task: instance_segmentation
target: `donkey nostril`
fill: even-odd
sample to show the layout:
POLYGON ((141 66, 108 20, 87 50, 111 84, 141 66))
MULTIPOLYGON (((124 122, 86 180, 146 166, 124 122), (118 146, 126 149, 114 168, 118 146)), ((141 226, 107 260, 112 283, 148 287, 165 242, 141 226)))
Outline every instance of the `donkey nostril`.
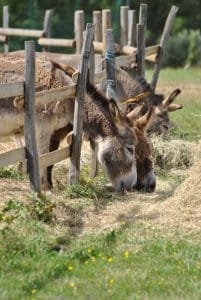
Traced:
POLYGON ((154 182, 150 184, 149 187, 149 192, 153 192, 155 190, 156 186, 156 182, 154 182))

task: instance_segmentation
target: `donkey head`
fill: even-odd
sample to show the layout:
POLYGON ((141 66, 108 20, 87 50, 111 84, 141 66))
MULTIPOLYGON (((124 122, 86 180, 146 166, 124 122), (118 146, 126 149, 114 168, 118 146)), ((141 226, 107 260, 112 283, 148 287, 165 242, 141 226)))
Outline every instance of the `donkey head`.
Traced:
MULTIPOLYGON (((103 167, 107 175, 110 179, 114 188, 116 191, 127 190, 131 190, 135 187, 137 180, 136 162, 135 155, 135 147, 137 142, 137 138, 134 130, 133 129, 133 124, 119 109, 113 99, 108 100, 109 116, 109 122, 105 121, 104 124, 101 124, 102 128, 101 132, 92 140, 97 157, 100 163, 103 167)), ((100 123, 99 126, 100 129, 100 123)))
MULTIPOLYGON (((173 102, 177 96, 181 93, 181 89, 176 89, 172 91, 168 97, 164 99, 165 98, 161 95, 154 94, 152 97, 158 97, 158 102, 155 106, 155 117, 154 117, 152 122, 149 127, 149 132, 153 132, 157 134, 164 134, 169 131, 172 127, 172 125, 169 116, 169 112, 173 112, 179 109, 182 109, 183 106, 179 104, 173 103, 173 102)), ((154 101, 150 102, 154 104, 154 101)))
POLYGON ((133 120, 133 124, 137 138, 138 142, 135 148, 135 152, 137 172, 137 182, 135 188, 142 191, 147 192, 154 192, 156 185, 156 178, 153 169, 153 164, 151 156, 151 148, 147 138, 146 133, 147 128, 153 117, 154 109, 152 108, 145 114, 140 117, 136 117, 143 106, 142 104, 141 109, 138 104, 138 107, 126 116, 131 120, 133 120))

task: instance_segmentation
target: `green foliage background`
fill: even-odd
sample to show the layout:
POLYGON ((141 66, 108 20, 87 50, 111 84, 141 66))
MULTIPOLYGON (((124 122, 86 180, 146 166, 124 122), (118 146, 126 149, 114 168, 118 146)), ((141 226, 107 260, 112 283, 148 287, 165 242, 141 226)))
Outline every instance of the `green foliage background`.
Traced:
MULTIPOLYGON (((184 29, 188 32, 197 30, 200 30, 201 18, 201 0, 171 0, 167 1, 161 0, 146 0, 142 1, 138 0, 118 0, 114 1, 110 0, 105 0, 101 1, 95 0, 56 0, 26 0, 19 1, 15 0, 0 0, 0 20, 2 20, 2 10, 4 5, 9 5, 10 21, 10 27, 40 29, 43 27, 44 14, 46 9, 54 9, 54 14, 52 22, 52 37, 63 38, 73 38, 74 34, 74 11, 80 9, 85 11, 85 22, 92 22, 92 11, 95 10, 107 9, 108 8, 112 10, 113 26, 116 41, 118 42, 119 36, 119 7, 122 5, 129 5, 131 9, 139 10, 140 3, 148 3, 148 9, 147 40, 147 45, 150 45, 158 41, 162 32, 166 18, 172 5, 177 5, 179 9, 173 31, 173 35, 176 36, 184 29)), ((24 39, 16 38, 10 38, 10 51, 24 48, 23 47, 23 43, 24 39)), ((194 56, 190 53, 185 53, 186 49, 184 49, 184 53, 181 49, 177 55, 180 55, 181 50, 181 60, 183 60, 183 64, 190 61, 190 63, 196 64, 194 56)), ((199 61, 199 53, 195 53, 196 46, 195 41, 191 42, 189 36, 185 41, 181 40, 179 42, 182 46, 187 44, 187 47, 193 50, 197 59, 199 61)), ((168 65, 182 65, 182 63, 169 59, 166 63, 168 65)), ((174 50, 176 42, 172 41, 173 44, 171 50, 174 50)), ((197 32, 197 38, 199 41, 200 31, 197 32)), ((66 52, 67 50, 62 49, 61 52, 66 52)), ((193 35, 191 32, 191 40, 193 39, 193 35)))

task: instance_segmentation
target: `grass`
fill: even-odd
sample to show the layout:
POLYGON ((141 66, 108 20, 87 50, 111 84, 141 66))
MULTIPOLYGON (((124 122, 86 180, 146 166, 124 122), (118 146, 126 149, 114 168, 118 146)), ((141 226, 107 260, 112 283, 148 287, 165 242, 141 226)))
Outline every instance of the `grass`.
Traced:
POLYGON ((72 237, 58 238, 48 234, 43 223, 35 221, 26 214, 14 220, 13 226, 7 225, 1 230, 0 243, 1 241, 0 254, 1 265, 0 288, 1 300, 34 299, 116 299, 199 299, 201 295, 201 246, 196 237, 185 237, 179 232, 163 232, 152 227, 139 224, 127 224, 123 222, 119 229, 95 236, 90 236, 77 240, 72 237))
MULTIPOLYGON (((93 208, 95 217, 99 209, 103 211, 111 202, 115 203, 115 196, 105 188, 106 180, 102 173, 98 178, 92 180, 88 178, 89 167, 85 166, 82 171, 82 184, 72 187, 66 187, 66 181, 67 167, 62 166, 55 169, 55 190, 48 196, 44 196, 41 200, 32 193, 25 202, 18 199, 16 189, 14 196, 7 201, 2 201, 0 215, 0 300, 25 300, 102 299, 127 299, 170 300, 180 299, 188 300, 201 299, 201 247, 198 234, 194 234, 175 228, 155 228, 146 222, 140 223, 137 212, 136 218, 130 219, 139 221, 127 223, 123 221, 119 227, 98 234, 78 235, 73 226, 79 227, 79 221, 82 222, 82 211, 86 208, 93 208), (65 210, 61 217, 57 215, 56 205, 64 205, 59 208, 65 210)), ((184 70, 180 69, 176 70, 166 69, 161 71, 159 82, 159 86, 161 90, 170 86, 170 91, 179 84, 183 86, 182 97, 184 109, 172 114, 171 118, 176 126, 172 133, 175 137, 179 137, 189 140, 200 140, 201 119, 200 114, 201 110, 200 91, 195 88, 200 86, 201 70, 197 69, 184 70), (189 84, 193 86, 192 93, 185 87, 189 84)), ((173 174, 171 179, 166 170, 157 171, 165 181, 178 185, 183 178, 173 174)), ((0 173, 0 178, 21 179, 13 168, 1 168, 0 173)), ((148 197, 142 199, 144 206, 152 203, 148 197)), ((139 204, 136 198, 136 210, 139 204)), ((145 214, 145 220, 149 219, 145 214)), ((124 215, 123 211, 118 213, 124 215)))

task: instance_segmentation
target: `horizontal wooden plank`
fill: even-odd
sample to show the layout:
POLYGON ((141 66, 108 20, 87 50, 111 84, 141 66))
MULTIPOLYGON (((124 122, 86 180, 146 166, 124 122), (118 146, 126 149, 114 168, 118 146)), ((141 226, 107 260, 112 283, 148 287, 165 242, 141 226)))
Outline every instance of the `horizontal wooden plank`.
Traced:
POLYGON ((103 42, 101 42, 93 41, 93 44, 95 52, 102 53, 103 51, 103 42))
POLYGON ((20 161, 24 161, 25 159, 25 148, 23 147, 22 147, 0 154, 0 167, 4 167, 15 163, 20 161))
POLYGON ((77 42, 73 39, 64 39, 48 38, 42 38, 38 39, 38 44, 42 46, 46 46, 63 47, 75 47, 76 43, 77 42))
POLYGON ((1 84, 0 87, 0 99, 10 97, 16 96, 20 96, 24 94, 24 82, 14 82, 16 83, 1 84))
POLYGON ((157 63, 158 55, 159 54, 152 54, 148 56, 147 55, 145 59, 147 59, 145 60, 153 63, 157 63))
MULTIPOLYGON (((70 99, 75 97, 76 89, 76 84, 69 86, 47 90, 45 90, 38 92, 35 93, 35 106, 38 107, 41 105, 47 104, 56 101, 60 101, 70 99)), ((14 106, 19 109, 23 109, 24 103, 24 98, 22 97, 14 101, 14 106)))
POLYGON ((58 150, 47 153, 39 156, 39 163, 40 169, 41 169, 54 164, 63 160, 70 157, 71 147, 69 146, 67 146, 58 150))
POLYGON ((0 34, 8 36, 19 36, 34 37, 38 38, 43 36, 44 35, 44 31, 42 30, 33 30, 29 29, 13 28, 4 28, 0 27, 0 34))
MULTIPOLYGON (((94 83, 96 84, 101 83, 107 79, 106 70, 104 69, 103 71, 97 72, 95 74, 94 83)), ((79 73, 78 71, 74 73, 72 78, 76 85, 77 83, 79 73)))
POLYGON ((38 92, 35 93, 35 105, 38 106, 42 104, 47 104, 54 101, 61 101, 66 99, 73 98, 75 97, 76 89, 76 85, 72 85, 70 86, 66 86, 64 87, 47 90, 42 91, 38 92))
POLYGON ((131 64, 136 62, 136 55, 132 54, 128 55, 124 55, 116 57, 116 65, 117 67, 121 67, 125 66, 125 67, 130 65, 131 64))
POLYGON ((123 46, 122 49, 122 53, 125 54, 136 54, 137 52, 137 48, 131 46, 125 45, 127 46, 123 46))
POLYGON ((157 54, 159 50, 160 46, 159 43, 158 45, 150 46, 145 48, 145 57, 148 56, 152 55, 153 54, 157 54))
POLYGON ((6 36, 4 35, 0 35, 0 42, 3 42, 3 44, 6 40, 6 36))

